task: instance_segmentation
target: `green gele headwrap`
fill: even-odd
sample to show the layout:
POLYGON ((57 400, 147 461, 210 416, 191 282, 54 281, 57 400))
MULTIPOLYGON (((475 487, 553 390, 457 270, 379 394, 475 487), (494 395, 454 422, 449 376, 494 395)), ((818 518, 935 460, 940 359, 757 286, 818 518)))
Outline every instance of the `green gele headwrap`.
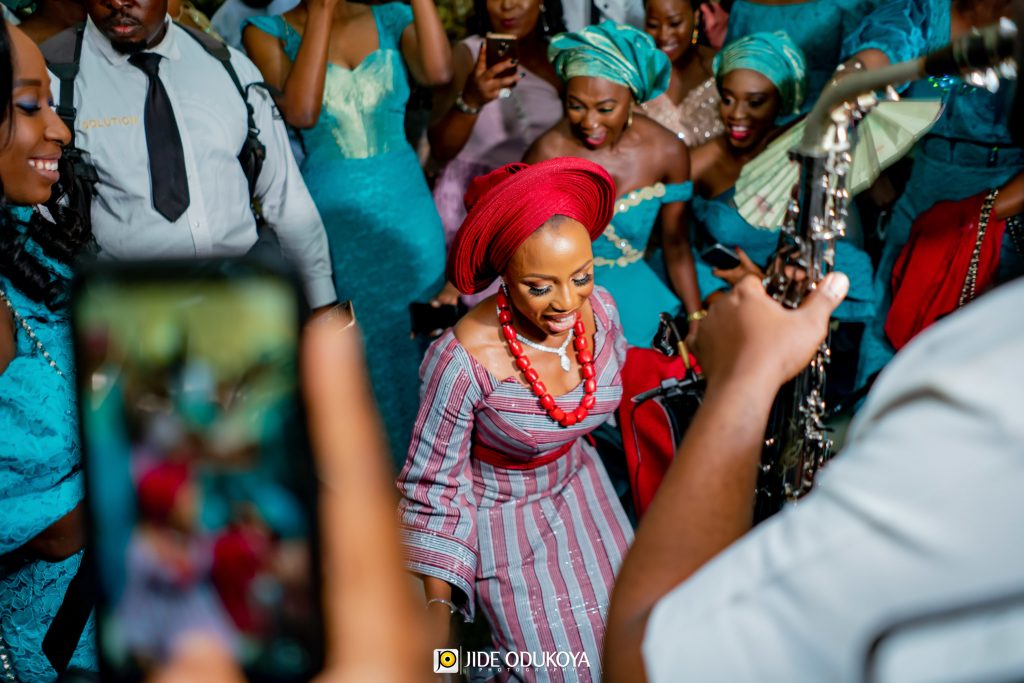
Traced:
POLYGON ((591 77, 600 78, 628 87, 638 103, 644 103, 658 96, 668 88, 671 74, 671 65, 667 56, 657 48, 653 39, 647 34, 632 27, 607 20, 597 25, 589 26, 578 32, 567 32, 556 35, 549 43, 548 59, 563 82, 575 77, 591 77))
POLYGON ((726 45, 716 57, 713 64, 716 79, 720 85, 724 76, 735 70, 742 69, 752 70, 763 75, 775 85, 781 98, 780 120, 789 119, 799 114, 804 101, 806 90, 806 61, 802 50, 784 31, 771 33, 765 32, 755 33, 733 41, 726 45))

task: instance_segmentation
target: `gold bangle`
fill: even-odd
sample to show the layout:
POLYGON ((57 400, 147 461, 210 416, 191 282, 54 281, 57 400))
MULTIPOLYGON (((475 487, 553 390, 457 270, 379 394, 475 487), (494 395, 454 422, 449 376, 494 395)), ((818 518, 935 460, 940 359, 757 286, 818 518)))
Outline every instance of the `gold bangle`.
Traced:
POLYGON ((702 309, 686 315, 686 320, 688 323, 697 322, 706 318, 708 314, 707 310, 702 309))

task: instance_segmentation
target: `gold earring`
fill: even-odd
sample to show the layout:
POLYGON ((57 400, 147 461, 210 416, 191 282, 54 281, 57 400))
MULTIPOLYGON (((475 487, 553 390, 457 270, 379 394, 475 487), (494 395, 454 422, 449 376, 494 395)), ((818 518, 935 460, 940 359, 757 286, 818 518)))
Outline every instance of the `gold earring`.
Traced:
POLYGON ((633 112, 631 109, 628 115, 626 125, 624 130, 628 130, 631 126, 633 122, 633 112))
POLYGON ((699 29, 695 26, 692 34, 691 41, 691 45, 697 45, 699 38, 699 29))

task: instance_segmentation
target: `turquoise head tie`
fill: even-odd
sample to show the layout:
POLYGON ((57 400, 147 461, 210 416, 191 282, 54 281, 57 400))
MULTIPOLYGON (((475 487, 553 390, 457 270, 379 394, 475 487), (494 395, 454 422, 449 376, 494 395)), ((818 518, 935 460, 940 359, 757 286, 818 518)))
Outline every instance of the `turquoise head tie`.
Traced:
POLYGON ((591 77, 604 79, 628 87, 638 103, 644 103, 658 96, 668 88, 671 72, 671 65, 666 55, 656 47, 653 39, 647 34, 632 27, 607 20, 597 25, 587 27, 578 32, 567 32, 556 35, 549 44, 548 57, 563 82, 575 77, 591 77))
POLYGON ((762 32, 749 35, 727 44, 715 58, 713 68, 719 86, 726 74, 739 69, 751 70, 761 74, 771 81, 779 93, 781 104, 778 122, 783 122, 799 115, 806 94, 806 61, 802 50, 784 31, 774 33, 762 32))

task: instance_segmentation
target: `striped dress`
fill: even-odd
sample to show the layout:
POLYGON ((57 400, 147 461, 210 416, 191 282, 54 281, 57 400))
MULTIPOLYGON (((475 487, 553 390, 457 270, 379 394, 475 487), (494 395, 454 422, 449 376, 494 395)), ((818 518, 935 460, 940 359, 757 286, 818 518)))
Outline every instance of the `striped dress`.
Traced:
MULTIPOLYGON (((599 681, 604 629, 613 581, 633 533, 595 450, 584 437, 609 418, 617 408, 621 397, 620 369, 625 357, 626 344, 610 294, 598 287, 591 299, 596 326, 595 339, 596 403, 583 423, 565 429, 546 414, 533 394, 516 376, 500 382, 466 352, 450 330, 432 345, 421 368, 421 403, 408 458, 397 482, 403 497, 400 508, 409 570, 444 580, 453 586, 453 599, 468 622, 479 606, 491 625, 493 641, 504 663, 506 653, 530 652, 539 657, 560 652, 585 654, 590 668, 559 667, 508 669, 495 673, 495 680, 558 681, 599 681), (499 468, 471 456, 474 442, 523 463, 571 444, 569 451, 552 462, 533 469, 499 468)), ((555 401, 563 410, 576 409, 583 395, 582 384, 555 401)))

